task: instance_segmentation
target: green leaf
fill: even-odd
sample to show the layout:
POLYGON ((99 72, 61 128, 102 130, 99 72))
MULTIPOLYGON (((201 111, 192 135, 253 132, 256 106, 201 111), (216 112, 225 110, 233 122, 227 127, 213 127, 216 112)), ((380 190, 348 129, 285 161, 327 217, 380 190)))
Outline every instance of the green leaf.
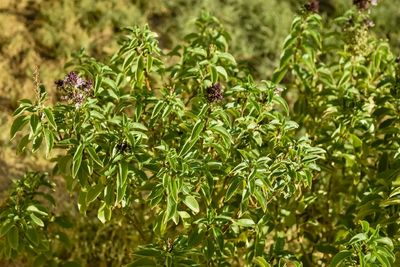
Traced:
POLYGON ((8 221, 3 222, 3 223, 0 229, 0 237, 1 237, 7 234, 9 230, 13 227, 14 227, 14 226, 13 222, 8 220, 8 221))
POLYGON ((259 257, 255 257, 253 261, 254 261, 254 263, 258 265, 260 267, 271 267, 271 266, 263 257, 257 256, 259 257))
POLYGON ((183 203, 195 213, 195 214, 199 212, 200 210, 199 205, 196 199, 192 196, 187 196, 183 199, 183 203))
POLYGON ((201 133, 204 127, 205 122, 201 120, 198 120, 194 126, 190 137, 191 140, 197 140, 197 139, 201 133))
POLYGON ((349 243, 354 243, 363 241, 367 239, 369 237, 364 233, 360 233, 356 235, 350 239, 349 243))
POLYGON ((56 130, 57 128, 57 126, 55 122, 54 116, 52 112, 49 108, 44 108, 43 110, 48 120, 48 121, 52 127, 56 130))
POLYGON ((379 204, 381 207, 385 207, 393 205, 399 205, 400 203, 400 198, 393 198, 395 199, 390 199, 383 201, 379 204))
POLYGON ((40 128, 40 121, 39 117, 35 114, 32 114, 30 117, 30 124, 32 133, 34 133, 36 135, 40 128))
POLYGON ((44 227, 44 222, 38 217, 33 213, 30 213, 30 217, 35 224, 41 227, 44 227))
POLYGON ((152 112, 151 119, 152 120, 158 116, 166 104, 164 101, 160 100, 154 107, 152 112))
POLYGON ((241 180, 240 177, 236 176, 234 177, 233 177, 231 182, 230 183, 226 192, 225 201, 229 201, 231 198, 236 192, 241 184, 241 180))
POLYGON ((121 185, 122 185, 126 184, 128 173, 128 165, 127 163, 123 161, 118 164, 119 168, 119 176, 121 180, 121 185))
POLYGON ((349 135, 351 136, 352 142, 354 147, 357 148, 361 146, 362 146, 362 140, 357 136, 353 134, 349 135))
POLYGON ((48 129, 44 129, 44 134, 46 145, 46 156, 48 156, 54 145, 54 137, 53 133, 49 130, 48 129))
POLYGON ((280 83, 286 74, 287 70, 287 68, 281 68, 277 70, 273 73, 272 79, 272 83, 273 82, 277 84, 280 83))
MULTIPOLYGON (((152 267, 157 266, 156 262, 153 260, 149 258, 140 258, 129 264, 125 267, 152 267)), ((161 254, 159 253, 161 252, 157 251, 157 255, 161 254)))
POLYGON ((94 148, 90 146, 86 146, 88 147, 85 147, 85 151, 87 151, 90 157, 95 163, 102 167, 103 167, 103 162, 101 161, 94 148))
POLYGON ((39 133, 39 134, 35 136, 32 142, 32 152, 34 152, 38 150, 43 140, 43 137, 41 133, 39 133))
POLYGON ((280 67, 281 69, 286 68, 292 58, 294 52, 293 49, 285 49, 280 58, 280 67))
POLYGON ((289 47, 290 47, 296 42, 297 38, 297 36, 295 35, 289 34, 291 35, 287 36, 283 43, 283 49, 285 50, 289 47))
POLYGON ((179 153, 180 158, 181 157, 185 156, 196 143, 204 127, 204 121, 200 120, 198 120, 194 126, 192 131, 191 135, 186 141, 179 153))
POLYGON ((222 59, 228 61, 233 65, 236 65, 236 61, 234 57, 229 53, 226 52, 216 51, 216 56, 220 59, 222 59))
POLYGON ((117 185, 117 194, 116 203, 117 203, 121 202, 123 198, 125 195, 125 194, 127 187, 127 183, 123 184, 122 184, 118 182, 117 185))
POLYGON ((30 118, 29 116, 19 116, 14 120, 12 125, 11 127, 10 134, 10 138, 13 139, 18 131, 20 131, 23 126, 27 123, 30 118))
POLYGON ((21 139, 17 146, 17 151, 18 153, 22 153, 26 148, 30 140, 29 139, 29 134, 26 135, 22 138, 21 139))
POLYGON ((223 137, 224 141, 225 144, 228 145, 232 143, 232 137, 230 133, 223 127, 221 126, 216 126, 218 125, 211 127, 211 130, 215 131, 223 137))
POLYGON ((111 80, 110 78, 106 77, 107 78, 103 78, 102 82, 107 85, 111 88, 114 90, 112 90, 108 90, 109 93, 112 92, 112 95, 109 95, 116 99, 118 99, 118 96, 115 94, 114 89, 115 91, 117 88, 115 81, 111 80))
POLYGON ((211 72, 211 81, 214 85, 218 80, 218 73, 216 67, 213 65, 210 66, 211 72))
POLYGON ((382 237, 375 240, 376 243, 377 241, 377 243, 385 245, 391 248, 395 247, 394 246, 393 243, 391 239, 387 237, 382 237))
POLYGON ((45 87, 43 84, 40 84, 38 87, 39 95, 40 97, 40 101, 44 101, 47 94, 45 87))
POLYGON ((216 67, 216 71, 217 71, 219 75, 223 76, 225 80, 228 80, 228 75, 224 67, 220 66, 218 66, 216 67))
POLYGON ((130 51, 130 52, 124 55, 124 61, 122 65, 122 69, 126 71, 128 68, 132 67, 133 63, 132 65, 133 60, 136 55, 136 51, 130 51))
POLYGON ((361 221, 360 223, 362 227, 362 230, 365 232, 369 232, 370 228, 369 223, 366 221, 361 221))
POLYGON ((28 226, 25 231, 25 234, 28 238, 35 246, 38 245, 39 241, 39 239, 37 231, 34 227, 30 226, 28 226))
POLYGON ((32 111, 32 104, 30 103, 21 103, 17 109, 16 109, 12 115, 14 117, 16 117, 28 109, 30 111, 32 111))
POLYGON ((170 182, 168 184, 168 195, 172 197, 175 202, 178 202, 178 193, 179 195, 177 184, 177 180, 175 179, 170 179, 170 182))
POLYGON ((280 105, 284 110, 287 116, 289 116, 289 108, 287 103, 283 98, 278 95, 274 95, 272 100, 273 102, 274 103, 280 105))
POLYGON ((255 223, 252 219, 248 219, 244 218, 245 219, 240 219, 236 221, 236 224, 243 227, 250 227, 255 225, 255 223))
POLYGON ((335 255, 332 260, 329 266, 332 267, 341 266, 341 263, 346 259, 352 256, 352 252, 347 250, 343 250, 335 255))
POLYGON ((38 255, 35 259, 33 263, 33 267, 42 267, 46 266, 47 259, 43 254, 39 254, 41 255, 38 255))
POLYGON ((145 67, 144 64, 143 56, 141 55, 137 57, 137 62, 136 66, 135 75, 136 80, 140 80, 143 73, 144 67, 145 67))
POLYGON ((79 169, 81 165, 82 159, 82 155, 84 147, 85 146, 81 143, 80 143, 77 148, 74 154, 73 158, 72 173, 73 177, 76 177, 78 173, 79 169))
POLYGON ((162 221, 165 223, 167 223, 170 219, 174 217, 176 212, 177 212, 177 204, 173 198, 172 197, 168 197, 167 202, 167 207, 164 220, 162 221))
POLYGON ((8 245, 9 243, 10 247, 16 250, 18 249, 19 241, 19 233, 18 229, 14 226, 8 231, 7 235, 8 245))
POLYGON ((34 212, 43 216, 47 216, 48 214, 49 213, 40 210, 35 206, 33 205, 31 205, 27 207, 27 211, 34 212))
POLYGON ((97 216, 100 221, 104 224, 105 222, 110 220, 111 218, 111 210, 109 206, 105 203, 103 203, 98 210, 98 214, 97 216))
POLYGON ((89 189, 88 194, 87 192, 86 200, 88 204, 94 201, 101 193, 104 190, 105 186, 99 182, 99 183, 89 189))
POLYGON ((146 71, 149 72, 151 71, 153 63, 153 57, 149 54, 147 55, 146 66, 146 71))
POLYGON ((78 208, 81 213, 85 213, 87 209, 87 196, 88 192, 86 191, 81 191, 79 192, 78 201, 78 208))
POLYGON ((139 129, 145 131, 149 130, 146 128, 148 127, 145 127, 142 123, 134 122, 132 124, 132 128, 139 129))
POLYGON ((392 189, 394 190, 390 193, 389 198, 391 198, 395 196, 400 194, 400 187, 396 187, 398 188, 392 189))
POLYGON ((179 157, 184 157, 190 150, 195 144, 197 140, 193 140, 187 139, 185 143, 179 153, 179 157))
POLYGON ((223 251, 224 249, 224 240, 222 231, 218 228, 214 227, 212 229, 215 241, 216 241, 218 245, 220 250, 223 251))

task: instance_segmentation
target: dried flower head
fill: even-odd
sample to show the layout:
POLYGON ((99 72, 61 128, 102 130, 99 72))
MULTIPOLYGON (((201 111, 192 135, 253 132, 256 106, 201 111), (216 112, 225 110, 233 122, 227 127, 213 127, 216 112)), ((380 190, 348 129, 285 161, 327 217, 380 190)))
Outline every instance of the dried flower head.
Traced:
POLYGON ((377 4, 377 0, 353 0, 353 4, 357 6, 357 8, 361 10, 365 10, 369 8, 371 6, 369 5, 376 6, 377 4))
POLYGON ((63 80, 55 80, 55 84, 61 97, 61 100, 69 102, 75 104, 76 107, 79 108, 87 98, 93 94, 92 81, 90 80, 86 80, 79 76, 79 75, 72 71, 65 76, 63 80))
POLYGON ((274 91, 275 94, 277 95, 281 95, 281 94, 284 90, 284 88, 280 87, 276 87, 274 91))
POLYGON ((375 25, 374 21, 370 19, 365 19, 364 21, 364 25, 368 28, 373 28, 375 25))
POLYGON ((211 86, 206 89, 206 97, 208 101, 208 102, 212 103, 220 101, 223 99, 223 94, 221 86, 219 83, 217 83, 211 86))
POLYGON ((306 10, 312 12, 316 13, 318 12, 320 7, 319 2, 319 0, 310 0, 304 5, 306 6, 304 6, 306 10))

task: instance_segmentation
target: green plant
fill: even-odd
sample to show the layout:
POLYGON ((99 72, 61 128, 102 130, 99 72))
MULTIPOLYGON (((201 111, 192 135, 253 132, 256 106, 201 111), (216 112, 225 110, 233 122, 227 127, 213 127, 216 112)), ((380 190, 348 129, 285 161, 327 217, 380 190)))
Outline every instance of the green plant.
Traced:
MULTIPOLYGON (((57 103, 50 104, 45 86, 37 83, 36 100, 22 100, 15 113, 10 137, 18 139, 17 151, 43 151, 53 164, 51 177, 62 177, 78 212, 70 211, 67 217, 54 212, 36 222, 38 232, 43 231, 44 242, 60 245, 47 247, 46 251, 16 246, 13 238, 2 237, 3 256, 19 257, 37 265, 92 266, 254 266, 396 266, 399 249, 400 105, 399 101, 400 65, 386 41, 377 39, 371 31, 370 1, 355 2, 356 6, 338 18, 325 20, 317 13, 318 1, 310 1, 292 23, 290 34, 284 42, 279 66, 274 72, 271 80, 257 81, 228 51, 230 36, 216 18, 204 13, 196 20, 196 30, 186 36, 184 43, 166 52, 159 48, 156 34, 147 27, 127 28, 118 50, 108 61, 100 61, 81 51, 68 66, 72 70, 62 79, 56 81, 57 103), (56 233, 70 234, 71 238, 55 241, 56 233), (59 217, 73 223, 67 226, 56 222, 59 217)), ((12 199, 6 202, 2 218, 13 217, 12 199)), ((30 244, 24 227, 19 227, 19 243, 30 244)), ((27 209, 21 209, 21 218, 33 219, 27 209)), ((10 221, 5 221, 5 229, 10 228, 10 221)), ((28 179, 40 179, 38 174, 28 179)))
POLYGON ((76 192, 79 210, 83 214, 97 210, 97 217, 102 223, 127 217, 134 222, 141 246, 135 253, 138 259, 131 266, 145 264, 211 264, 226 265, 268 261, 273 262, 296 261, 296 257, 278 246, 269 252, 264 249, 266 235, 270 233, 272 241, 282 234, 273 233, 273 209, 298 196, 312 184, 313 171, 318 170, 315 161, 322 156, 323 150, 310 145, 306 137, 294 138, 291 134, 298 124, 288 119, 288 107, 274 84, 268 81, 257 83, 237 67, 235 60, 227 51, 227 37, 216 19, 205 14, 197 20, 198 31, 186 36, 187 45, 169 54, 178 58, 178 62, 166 67, 154 34, 147 28, 127 28, 128 35, 122 40, 120 49, 106 65, 81 53, 75 68, 80 74, 71 71, 63 80, 56 81, 60 100, 54 107, 46 104, 46 92, 43 85, 38 85, 37 98, 34 102, 23 100, 14 114, 15 119, 11 129, 12 138, 28 124, 30 131, 19 140, 19 150, 30 149, 37 152, 44 143, 49 156, 56 148, 54 173, 64 177, 69 191, 76 192))
MULTIPOLYGON (((326 150, 326 159, 321 162, 321 172, 311 195, 317 198, 325 197, 326 201, 313 203, 310 207, 312 222, 304 221, 304 233, 311 244, 309 248, 309 262, 313 261, 315 250, 332 254, 336 253, 332 246, 339 234, 337 228, 353 229, 359 220, 366 220, 375 227, 380 227, 385 236, 397 241, 398 217, 397 194, 400 161, 398 157, 400 124, 398 92, 399 66, 386 41, 376 39, 370 31, 373 24, 368 13, 362 5, 359 10, 352 9, 343 16, 336 18, 331 24, 324 27, 321 18, 318 14, 307 12, 295 19, 290 34, 284 44, 280 66, 274 73, 273 82, 281 82, 287 86, 286 96, 290 99, 293 117, 300 125, 299 129, 305 130, 312 136, 312 140, 326 150), (323 235, 318 233, 318 229, 326 229, 323 235)), ((388 265, 392 264, 394 260, 392 255, 388 253, 387 258, 388 265)), ((364 254, 365 261, 370 261, 364 254)), ((360 266, 371 266, 366 263, 360 266)))
POLYGON ((331 265, 332 267, 337 266, 390 266, 395 260, 392 240, 386 237, 381 237, 379 233, 379 227, 376 229, 371 228, 367 221, 362 221, 361 224, 362 228, 362 232, 354 235, 346 240, 342 246, 346 247, 347 249, 341 251, 333 257, 331 265))
POLYGON ((8 202, 1 206, 0 220, 1 220, 0 236, 5 237, 1 241, 2 254, 8 257, 15 257, 18 251, 33 251, 37 253, 49 250, 48 236, 44 228, 51 219, 51 213, 49 207, 55 205, 54 198, 48 193, 37 190, 43 186, 50 189, 53 187, 50 181, 46 179, 46 175, 34 173, 29 173, 22 178, 16 181, 12 192, 9 197, 8 202), (41 198, 45 200, 45 202, 38 200, 41 198))

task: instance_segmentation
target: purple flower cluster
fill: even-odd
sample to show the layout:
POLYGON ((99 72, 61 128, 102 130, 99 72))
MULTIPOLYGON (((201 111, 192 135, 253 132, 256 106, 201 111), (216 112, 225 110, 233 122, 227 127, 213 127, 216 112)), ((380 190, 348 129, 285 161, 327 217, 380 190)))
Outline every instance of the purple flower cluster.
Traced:
POLYGON ((93 92, 93 85, 91 80, 86 80, 80 77, 79 75, 72 71, 65 76, 63 80, 59 80, 55 81, 58 90, 61 95, 61 100, 67 101, 75 104, 76 108, 80 107, 87 97, 92 96, 93 92))
POLYGON ((209 103, 214 103, 222 100, 223 98, 223 94, 221 86, 219 83, 217 83, 211 86, 206 89, 206 97, 209 103))
POLYGON ((371 6, 369 5, 376 6, 378 1, 376 0, 353 0, 353 4, 357 6, 357 8, 361 10, 365 10, 369 8, 371 6))
POLYGON ((306 10, 312 12, 316 13, 318 12, 320 7, 319 0, 310 0, 304 5, 306 6, 304 6, 306 10))

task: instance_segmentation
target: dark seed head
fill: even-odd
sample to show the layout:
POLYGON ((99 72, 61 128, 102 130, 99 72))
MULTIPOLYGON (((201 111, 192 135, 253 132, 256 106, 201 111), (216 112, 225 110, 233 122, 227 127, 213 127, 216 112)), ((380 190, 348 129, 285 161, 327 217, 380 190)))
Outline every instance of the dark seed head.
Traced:
POLYGON ((125 141, 122 142, 118 144, 117 145, 116 147, 119 152, 122 153, 129 152, 131 150, 131 146, 125 141))
POLYGON ((85 91, 92 88, 92 80, 86 80, 88 81, 84 81, 83 86, 83 88, 85 91))
POLYGON ((64 85, 64 80, 57 80, 56 79, 55 84, 57 87, 58 88, 65 86, 64 85))
POLYGON ((208 102, 212 103, 220 101, 223 99, 223 93, 221 87, 222 86, 218 83, 215 84, 211 86, 206 89, 206 97, 208 101, 208 102))
POLYGON ((353 4, 356 5, 357 8, 361 10, 365 10, 369 8, 371 6, 369 5, 376 6, 377 4, 377 0, 353 0, 353 4))
POLYGON ((306 10, 312 12, 317 13, 319 10, 319 1, 317 0, 310 0, 304 5, 306 6, 304 6, 306 10))

